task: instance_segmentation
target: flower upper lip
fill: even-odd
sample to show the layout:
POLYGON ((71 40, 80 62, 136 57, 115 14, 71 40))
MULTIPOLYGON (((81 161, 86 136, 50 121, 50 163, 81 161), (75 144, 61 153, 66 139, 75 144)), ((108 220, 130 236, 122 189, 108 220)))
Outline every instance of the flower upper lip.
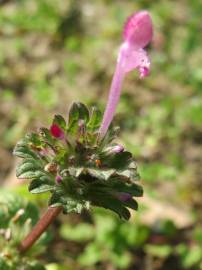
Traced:
POLYGON ((143 10, 134 14, 128 18, 125 24, 123 32, 123 36, 124 40, 131 43, 138 48, 145 48, 152 39, 153 33, 152 21, 150 16, 148 12, 143 10))

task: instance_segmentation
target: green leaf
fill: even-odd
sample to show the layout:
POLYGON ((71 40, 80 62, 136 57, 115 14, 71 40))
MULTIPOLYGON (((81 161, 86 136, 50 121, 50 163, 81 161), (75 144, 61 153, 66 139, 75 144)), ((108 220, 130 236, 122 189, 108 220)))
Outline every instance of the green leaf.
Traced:
POLYGON ((125 170, 120 170, 122 171, 117 170, 116 173, 120 176, 127 178, 131 178, 132 174, 131 175, 131 170, 127 170, 129 169, 125 170))
MULTIPOLYGON (((24 223, 29 217, 30 219, 31 217, 32 225, 36 224, 39 218, 39 212, 35 205, 29 202, 28 202, 25 208, 25 212, 23 216, 19 219, 19 222, 21 222, 21 224, 25 224, 24 223)), ((20 199, 22 200, 21 197, 20 199)))
POLYGON ((87 108, 84 104, 80 103, 73 103, 69 111, 68 128, 69 132, 75 133, 78 129, 78 124, 79 120, 84 120, 84 121, 86 124, 89 120, 89 112, 87 108))
POLYGON ((34 194, 40 193, 44 193, 45 192, 54 190, 54 183, 53 183, 49 180, 46 179, 46 181, 42 181, 41 179, 35 179, 30 183, 29 187, 29 191, 34 194))
POLYGON ((100 111, 95 107, 93 107, 91 111, 90 119, 87 125, 87 126, 90 130, 94 131, 100 127, 100 124, 102 119, 102 115, 100 111))
POLYGON ((123 192, 131 194, 132 196, 139 197, 143 196, 143 189, 140 185, 134 184, 130 184, 122 182, 118 181, 120 182, 114 182, 111 186, 119 192, 123 192))
POLYGON ((82 204, 73 199, 69 198, 65 198, 66 200, 66 204, 63 203, 64 211, 64 213, 70 213, 72 212, 81 213, 83 206, 82 204))
POLYGON ((160 246, 156 245, 148 244, 144 246, 146 247, 145 248, 146 252, 154 256, 161 258, 165 258, 169 256, 170 255, 172 251, 172 247, 168 245, 158 245, 160 246))
POLYGON ((2 259, 4 258, 0 258, 0 269, 3 270, 11 270, 11 267, 2 259))
POLYGON ((134 210, 138 210, 138 203, 133 199, 125 201, 124 200, 124 204, 125 206, 130 208, 134 210))
POLYGON ((18 157, 25 158, 31 158, 38 159, 39 157, 34 151, 30 149, 28 145, 28 141, 26 139, 22 139, 22 140, 18 142, 14 149, 13 154, 18 157))
POLYGON ((40 263, 33 261, 35 262, 29 262, 26 268, 26 265, 24 269, 27 270, 46 270, 46 269, 42 264, 38 264, 40 263))
POLYGON ((71 265, 70 267, 65 265, 65 266, 60 265, 62 264, 54 263, 48 263, 50 264, 46 264, 46 270, 72 270, 72 269, 71 265))
POLYGON ((134 182, 139 180, 140 178, 140 177, 137 171, 133 169, 124 169, 122 170, 116 170, 116 173, 117 175, 127 179, 131 181, 129 182, 134 182))
POLYGON ((194 265, 196 266, 202 259, 202 248, 198 246, 197 246, 190 248, 186 255, 183 259, 183 266, 186 268, 190 268, 194 266, 194 265))
POLYGON ((133 160, 132 160, 129 165, 128 168, 135 170, 137 170, 137 163, 133 160))
POLYGON ((84 170, 84 167, 70 167, 69 166, 68 171, 71 176, 78 177, 81 175, 84 170))
POLYGON ((55 115, 53 121, 53 123, 58 125, 58 126, 64 130, 66 129, 66 122, 64 118, 60 115, 55 115))
POLYGON ((88 109, 84 104, 79 102, 80 103, 77 103, 79 114, 79 119, 81 119, 85 121, 86 124, 89 120, 89 113, 88 109))
POLYGON ((43 138, 45 142, 47 142, 51 144, 54 144, 54 139, 51 134, 49 129, 45 128, 40 128, 40 131, 43 138))
POLYGON ((55 190, 49 200, 49 206, 57 206, 62 205, 61 200, 61 194, 60 194, 56 191, 55 190))
POLYGON ((75 125, 77 122, 78 124, 79 117, 79 113, 77 103, 73 103, 71 107, 70 106, 69 114, 68 125, 68 129, 71 131, 75 125))
POLYGON ((96 242, 92 242, 87 245, 84 252, 79 257, 79 263, 84 266, 90 266, 95 265, 100 261, 102 261, 102 251, 98 244, 96 242))
POLYGON ((30 179, 36 177, 36 176, 38 173, 43 171, 43 169, 39 161, 36 160, 32 158, 28 158, 24 160, 23 161, 23 162, 17 166, 16 172, 16 176, 20 179, 30 179))
POLYGON ((96 200, 95 206, 100 206, 113 211, 114 212, 121 218, 123 218, 127 220, 130 218, 130 213, 128 209, 123 206, 122 202, 121 202, 117 199, 110 196, 110 197, 104 194, 100 196, 96 200))
POLYGON ((95 228, 91 225, 86 223, 82 223, 75 226, 76 225, 70 226, 72 225, 64 224, 62 225, 60 230, 60 234, 62 237, 63 238, 67 240, 71 240, 80 242, 87 241, 91 240, 93 237, 95 232, 94 229, 95 228))
POLYGON ((99 169, 89 168, 87 170, 90 175, 97 178, 101 180, 107 180, 114 174, 115 170, 113 169, 107 169, 105 170, 101 169, 103 170, 99 169))
POLYGON ((110 163, 110 166, 113 168, 119 169, 119 170, 123 168, 127 168, 131 160, 132 156, 133 155, 129 152, 126 151, 118 153, 117 154, 113 156, 113 158, 110 163))
POLYGON ((25 136, 25 137, 28 142, 32 142, 33 144, 39 146, 37 145, 41 145, 41 142, 39 134, 35 133, 30 133, 25 136))

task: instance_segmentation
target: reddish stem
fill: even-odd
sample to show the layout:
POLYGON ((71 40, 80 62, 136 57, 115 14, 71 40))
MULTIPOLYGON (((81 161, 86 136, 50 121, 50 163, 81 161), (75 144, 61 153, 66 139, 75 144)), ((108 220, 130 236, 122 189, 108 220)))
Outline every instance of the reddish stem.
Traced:
POLYGON ((43 232, 45 232, 49 225, 52 223, 62 210, 62 207, 49 207, 48 209, 33 228, 32 230, 21 243, 19 249, 21 253, 23 253, 25 252, 36 242, 43 232))

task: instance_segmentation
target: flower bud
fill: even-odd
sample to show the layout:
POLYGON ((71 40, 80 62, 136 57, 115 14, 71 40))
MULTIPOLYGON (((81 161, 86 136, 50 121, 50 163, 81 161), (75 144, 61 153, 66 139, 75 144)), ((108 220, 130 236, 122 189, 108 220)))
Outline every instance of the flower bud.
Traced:
POLYGON ((51 135, 56 138, 59 139, 64 139, 64 131, 56 124, 52 124, 50 128, 51 135))
POLYGON ((57 184, 60 184, 62 180, 62 177, 60 175, 56 175, 55 179, 57 184))
POLYGON ((105 152, 108 154, 114 154, 119 153, 124 151, 124 147, 121 145, 117 145, 119 144, 112 146, 105 149, 105 152))
POLYGON ((113 148, 113 152, 115 153, 119 153, 124 151, 124 147, 121 145, 115 145, 113 148))
POLYGON ((132 199, 132 198, 131 194, 123 192, 122 192, 117 195, 118 199, 122 201, 123 202, 125 202, 132 199))
POLYGON ((57 172, 57 164, 53 162, 46 164, 44 168, 45 171, 48 172, 53 173, 57 172))

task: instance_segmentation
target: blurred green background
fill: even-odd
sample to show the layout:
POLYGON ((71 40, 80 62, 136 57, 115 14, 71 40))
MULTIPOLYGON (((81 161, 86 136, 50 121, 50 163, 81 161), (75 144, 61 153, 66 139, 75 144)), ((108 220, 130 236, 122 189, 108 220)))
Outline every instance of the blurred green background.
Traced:
POLYGON ((0 7, 0 180, 0 184, 45 208, 41 196, 29 195, 24 185, 21 186, 15 176, 16 161, 12 154, 12 150, 16 142, 26 133, 42 125, 49 126, 54 113, 61 113, 66 117, 68 108, 72 101, 81 101, 89 105, 95 104, 104 111, 108 92, 116 61, 117 52, 122 40, 122 26, 127 17, 136 10, 147 9, 151 14, 154 24, 154 39, 149 49, 151 60, 151 75, 143 81, 139 80, 137 72, 130 73, 125 80, 121 100, 118 107, 115 121, 121 128, 120 140, 136 157, 146 195, 139 200, 140 208, 129 223, 123 222, 109 212, 96 209, 90 214, 63 216, 53 225, 54 238, 41 258, 48 270, 62 270, 99 269, 113 270, 117 269, 156 270, 181 270, 185 269, 194 270, 202 269, 202 124, 202 2, 198 0, 139 0, 96 0, 92 1, 82 0, 0 0, 0 7))

